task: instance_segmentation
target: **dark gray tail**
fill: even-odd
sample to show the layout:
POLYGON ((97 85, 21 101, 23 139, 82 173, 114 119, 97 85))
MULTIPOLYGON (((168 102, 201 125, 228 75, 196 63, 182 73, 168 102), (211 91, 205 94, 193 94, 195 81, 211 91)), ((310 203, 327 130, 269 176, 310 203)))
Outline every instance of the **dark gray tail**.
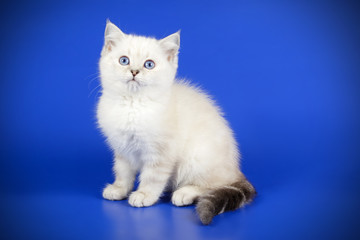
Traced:
POLYGON ((202 223, 206 225, 210 224, 214 216, 226 211, 235 210, 247 203, 251 202, 254 197, 255 197, 256 193, 255 189, 250 182, 249 182, 244 178, 228 186, 221 187, 210 191, 204 195, 199 197, 196 209, 202 223))

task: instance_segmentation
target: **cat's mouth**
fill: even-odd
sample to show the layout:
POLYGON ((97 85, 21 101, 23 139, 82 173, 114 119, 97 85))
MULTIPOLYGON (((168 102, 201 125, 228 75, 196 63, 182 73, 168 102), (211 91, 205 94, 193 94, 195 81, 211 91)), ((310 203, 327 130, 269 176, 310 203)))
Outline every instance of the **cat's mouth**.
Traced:
POLYGON ((139 81, 139 79, 137 79, 134 77, 130 79, 129 79, 126 84, 127 87, 130 92, 136 92, 140 90, 138 89, 140 89, 142 85, 139 81))
POLYGON ((139 83, 135 78, 134 76, 133 78, 127 81, 127 83, 135 83, 139 84, 139 83))

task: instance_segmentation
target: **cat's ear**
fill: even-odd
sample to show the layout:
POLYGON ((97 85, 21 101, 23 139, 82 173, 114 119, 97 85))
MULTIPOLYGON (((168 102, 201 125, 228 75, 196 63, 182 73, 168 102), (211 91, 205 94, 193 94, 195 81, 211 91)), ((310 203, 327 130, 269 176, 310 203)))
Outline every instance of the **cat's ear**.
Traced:
POLYGON ((124 38, 125 34, 114 24, 108 19, 107 18, 106 25, 104 36, 104 50, 108 52, 110 52, 116 45, 119 41, 124 38))
POLYGON ((179 31, 164 38, 160 40, 160 44, 165 51, 166 52, 168 61, 173 63, 177 63, 177 58, 178 52, 180 45, 180 29, 179 31))

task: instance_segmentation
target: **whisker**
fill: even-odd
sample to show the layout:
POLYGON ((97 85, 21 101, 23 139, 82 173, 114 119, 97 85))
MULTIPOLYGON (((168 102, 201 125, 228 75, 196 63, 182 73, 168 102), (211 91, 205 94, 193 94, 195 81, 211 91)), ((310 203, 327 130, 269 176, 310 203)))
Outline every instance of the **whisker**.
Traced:
MULTIPOLYGON (((101 88, 101 84, 98 85, 89 93, 88 98, 91 96, 94 91, 100 88, 101 88)), ((99 91, 96 92, 98 93, 94 96, 96 97, 98 95, 99 91)))
POLYGON ((93 77, 88 84, 88 89, 89 89, 91 84, 96 80, 99 80, 100 78, 100 76, 95 76, 97 77, 93 77))
POLYGON ((88 88, 89 90, 91 83, 92 85, 92 82, 100 78, 100 72, 96 71, 98 72, 91 74, 84 79, 86 80, 90 78, 91 78, 88 84, 88 88))
POLYGON ((97 75, 101 72, 98 71, 96 72, 92 74, 91 74, 84 79, 87 79, 94 76, 95 75, 97 75))

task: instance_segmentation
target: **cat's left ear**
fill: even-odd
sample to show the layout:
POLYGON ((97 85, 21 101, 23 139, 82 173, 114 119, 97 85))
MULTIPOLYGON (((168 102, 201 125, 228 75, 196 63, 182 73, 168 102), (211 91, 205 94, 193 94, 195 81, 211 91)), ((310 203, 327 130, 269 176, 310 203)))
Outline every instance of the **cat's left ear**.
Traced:
POLYGON ((177 64, 178 56, 178 51, 180 47, 180 29, 179 31, 164 38, 159 41, 160 43, 160 44, 165 51, 168 56, 167 57, 168 61, 177 64))
POLYGON ((104 50, 109 52, 111 51, 113 47, 115 47, 118 42, 125 37, 125 34, 114 24, 108 19, 107 18, 106 25, 104 36, 104 50))

